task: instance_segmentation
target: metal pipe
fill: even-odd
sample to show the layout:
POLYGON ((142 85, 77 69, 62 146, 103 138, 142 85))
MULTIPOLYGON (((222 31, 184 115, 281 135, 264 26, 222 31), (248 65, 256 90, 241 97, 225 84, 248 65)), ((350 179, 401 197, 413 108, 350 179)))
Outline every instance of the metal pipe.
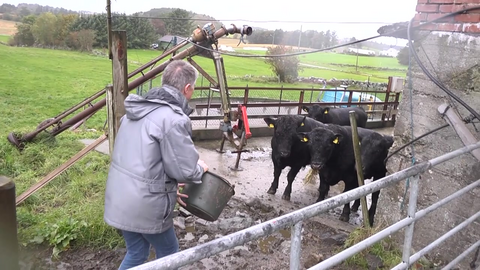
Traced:
MULTIPOLYGON (((415 219, 415 216, 417 209, 418 189, 419 187, 418 182, 420 176, 416 175, 412 177, 411 182, 409 201, 408 210, 408 218, 415 219)), ((405 264, 410 265, 409 261, 410 259, 410 252, 412 244, 414 229, 414 222, 411 222, 406 229, 404 237, 404 242, 402 254, 402 259, 405 264)))
POLYGON ((392 269, 405 269, 414 262, 418 260, 427 253, 440 244, 450 237, 458 232, 480 217, 480 211, 474 215, 464 221, 431 243, 424 248, 413 255, 409 258, 409 262, 407 265, 406 263, 402 263, 398 265, 394 268, 392 269))
POLYGON ((302 228, 303 222, 301 221, 297 223, 291 228, 291 241, 290 262, 290 270, 297 270, 301 269, 300 265, 301 245, 302 228))
MULTIPOLYGON (((470 191, 475 188, 480 186, 480 178, 478 180, 445 198, 430 206, 424 209, 417 212, 414 218, 405 218, 370 237, 343 251, 308 269, 309 270, 328 269, 341 263, 345 259, 354 255, 374 244, 379 241, 400 230, 406 226, 430 213, 438 208, 459 197, 470 191)), ((365 186, 368 186, 377 181, 370 183, 365 186)))
POLYGON ((449 270, 451 269, 462 260, 469 254, 475 250, 476 248, 480 247, 480 240, 478 241, 467 249, 457 257, 444 267, 442 270, 449 270))

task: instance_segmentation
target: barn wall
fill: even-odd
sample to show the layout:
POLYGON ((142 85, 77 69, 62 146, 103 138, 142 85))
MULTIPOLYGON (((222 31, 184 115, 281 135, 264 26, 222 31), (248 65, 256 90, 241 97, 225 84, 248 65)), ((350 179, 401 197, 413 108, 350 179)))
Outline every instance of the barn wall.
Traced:
MULTIPOLYGON (((415 48, 422 62, 434 76, 438 78, 451 90, 473 108, 480 112, 480 9, 473 13, 463 14, 429 26, 424 26, 422 31, 415 31, 415 48)), ((412 78, 407 78, 402 100, 399 106, 400 113, 394 128, 395 142, 393 150, 411 140, 411 127, 410 100, 413 100, 413 133, 416 137, 447 123, 438 111, 440 104, 451 102, 448 95, 433 83, 422 71, 412 57, 412 78), (413 87, 413 94, 410 96, 409 79, 413 87)), ((423 209, 480 178, 480 162, 469 153, 421 175, 418 208, 423 209)), ((413 246, 414 250, 418 251, 466 219, 480 210, 480 191, 476 190, 431 214, 421 221, 415 223, 413 246)), ((414 151, 409 147, 388 161, 388 171, 392 173, 411 165, 413 155, 418 163, 464 146, 452 127, 448 127, 422 139, 414 145, 414 151)), ((478 223, 474 223, 465 230, 457 234, 429 253, 429 259, 437 262, 450 261, 480 238, 480 227, 478 223)), ((389 225, 405 217, 408 203, 408 192, 406 197, 404 211, 399 210, 405 190, 405 181, 398 185, 381 192, 378 211, 379 217, 389 225)), ((418 0, 416 20, 415 25, 421 21, 432 20, 453 11, 480 4, 480 0, 418 0)), ((472 254, 463 261, 460 269, 470 269, 469 263, 474 259, 472 254)), ((460 105, 455 102, 462 118, 471 114, 460 105)), ((480 140, 480 133, 469 123, 468 128, 476 138, 480 140)), ((403 232, 395 235, 399 243, 403 243, 403 232)), ((480 129, 480 123, 476 128, 480 129)))

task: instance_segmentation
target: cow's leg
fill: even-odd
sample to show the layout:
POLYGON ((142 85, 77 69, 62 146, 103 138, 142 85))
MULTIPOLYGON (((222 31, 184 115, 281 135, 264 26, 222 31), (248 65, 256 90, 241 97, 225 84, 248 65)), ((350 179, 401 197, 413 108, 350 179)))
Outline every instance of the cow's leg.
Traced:
POLYGON ((279 178, 284 167, 281 166, 281 165, 274 162, 274 178, 268 191, 266 192, 269 194, 275 194, 278 188, 279 182, 279 178))
MULTIPOLYGON (((347 222, 349 221, 350 213, 350 202, 349 202, 345 204, 343 210, 339 219, 342 221, 347 222)), ((349 182, 345 182, 345 187, 343 192, 346 192, 355 188, 355 185, 352 185, 350 180, 349 182), (350 184, 347 184, 348 183, 350 184)))
POLYGON ((353 212, 357 212, 359 208, 360 204, 360 199, 356 199, 358 200, 355 200, 353 206, 352 204, 351 211, 353 212))
POLYGON ((371 206, 368 212, 369 212, 369 222, 371 227, 373 227, 375 213, 376 213, 377 204, 379 196, 380 190, 373 193, 372 194, 372 201, 371 206))
POLYGON ((324 176, 323 178, 320 174, 319 194, 318 198, 316 202, 319 202, 325 199, 328 194, 330 187, 330 185, 325 181, 324 176))
POLYGON ((290 199, 292 189, 292 185, 295 178, 301 168, 301 166, 292 166, 288 174, 287 175, 287 179, 288 183, 285 189, 283 194, 282 199, 289 201, 290 199))

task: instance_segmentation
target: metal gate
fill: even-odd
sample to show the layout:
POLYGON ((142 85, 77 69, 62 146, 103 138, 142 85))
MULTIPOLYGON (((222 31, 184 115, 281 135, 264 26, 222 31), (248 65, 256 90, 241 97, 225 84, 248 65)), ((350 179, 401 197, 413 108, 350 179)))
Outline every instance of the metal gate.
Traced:
MULTIPOLYGON (((267 236, 287 227, 292 227, 290 261, 290 270, 300 270, 301 238, 302 222, 336 207, 340 206, 411 177, 411 185, 409 201, 408 214, 405 218, 351 247, 308 269, 328 269, 341 263, 346 259, 358 253, 395 232, 406 227, 405 238, 403 248, 403 261, 392 269, 406 269, 424 255, 453 235, 475 221, 480 217, 480 211, 464 221, 457 226, 440 237, 415 254, 410 253, 415 222, 438 208, 480 186, 480 179, 457 191, 445 198, 424 209, 417 211, 417 200, 419 176, 430 169, 447 161, 474 150, 480 148, 480 142, 473 144, 432 159, 426 162, 415 165, 355 189, 262 223, 206 243, 139 266, 131 269, 175 269, 192 263, 254 240, 267 236)), ((452 268, 480 245, 480 239, 461 253, 443 269, 447 270, 452 268)))

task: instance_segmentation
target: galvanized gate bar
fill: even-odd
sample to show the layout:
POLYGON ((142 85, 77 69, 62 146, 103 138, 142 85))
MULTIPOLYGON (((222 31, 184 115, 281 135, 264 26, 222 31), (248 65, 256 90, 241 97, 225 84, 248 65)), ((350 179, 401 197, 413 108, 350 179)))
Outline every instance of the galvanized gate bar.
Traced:
POLYGON ((473 183, 463 188, 447 197, 428 207, 424 209, 417 212, 414 218, 405 218, 375 234, 368 238, 345 250, 308 269, 309 270, 313 270, 328 269, 339 264, 349 257, 354 255, 359 252, 365 249, 379 241, 398 231, 442 206, 472 190, 477 187, 480 187, 480 179, 473 183))
POLYGON ((297 270, 301 269, 300 267, 301 245, 302 227, 303 223, 304 222, 300 221, 293 226, 291 230, 291 243, 290 264, 290 270, 297 270))
POLYGON ((444 270, 449 270, 451 269, 462 260, 469 254, 475 250, 476 248, 480 247, 480 240, 479 240, 462 253, 456 258, 443 268, 441 269, 444 270))
MULTIPOLYGON (((131 269, 174 269, 189 264, 243 244, 271 234, 276 231, 293 225, 301 221, 318 215, 329 210, 367 195, 398 182, 406 178, 425 171, 429 168, 429 163, 421 163, 368 184, 306 207, 251 227, 231 234, 211 241, 206 243, 144 264, 131 269)), ((480 148, 480 142, 477 147, 480 148)))
MULTIPOLYGON (((434 164, 436 165, 478 148, 480 148, 480 142, 470 145, 423 163, 418 164, 375 181, 368 184, 295 211, 262 223, 251 227, 206 243, 144 264, 131 269, 168 269, 181 267, 243 244, 271 234, 274 232, 292 225, 344 204, 355 200, 398 182, 402 180, 426 171, 434 164)), ((426 214, 427 209, 417 212, 415 220, 426 214)), ((403 219, 403 227, 414 221, 413 219, 403 219)), ((435 208, 439 207, 436 203, 435 208)))
POLYGON ((413 255, 409 258, 410 263, 408 265, 404 262, 391 269, 394 270, 407 269, 412 263, 417 261, 418 260, 427 253, 447 239, 473 222, 480 217, 480 211, 474 215, 464 221, 454 228, 443 235, 439 238, 434 241, 418 252, 413 255))
MULTIPOLYGON (((420 177, 417 175, 412 178, 410 192, 408 210, 408 214, 407 218, 415 219, 415 215, 417 210, 417 206, 418 190, 419 186, 418 182, 420 177)), ((405 231, 403 248, 402 257, 403 262, 407 265, 409 265, 410 252, 412 244, 413 237, 414 231, 414 222, 410 223, 405 231)))

